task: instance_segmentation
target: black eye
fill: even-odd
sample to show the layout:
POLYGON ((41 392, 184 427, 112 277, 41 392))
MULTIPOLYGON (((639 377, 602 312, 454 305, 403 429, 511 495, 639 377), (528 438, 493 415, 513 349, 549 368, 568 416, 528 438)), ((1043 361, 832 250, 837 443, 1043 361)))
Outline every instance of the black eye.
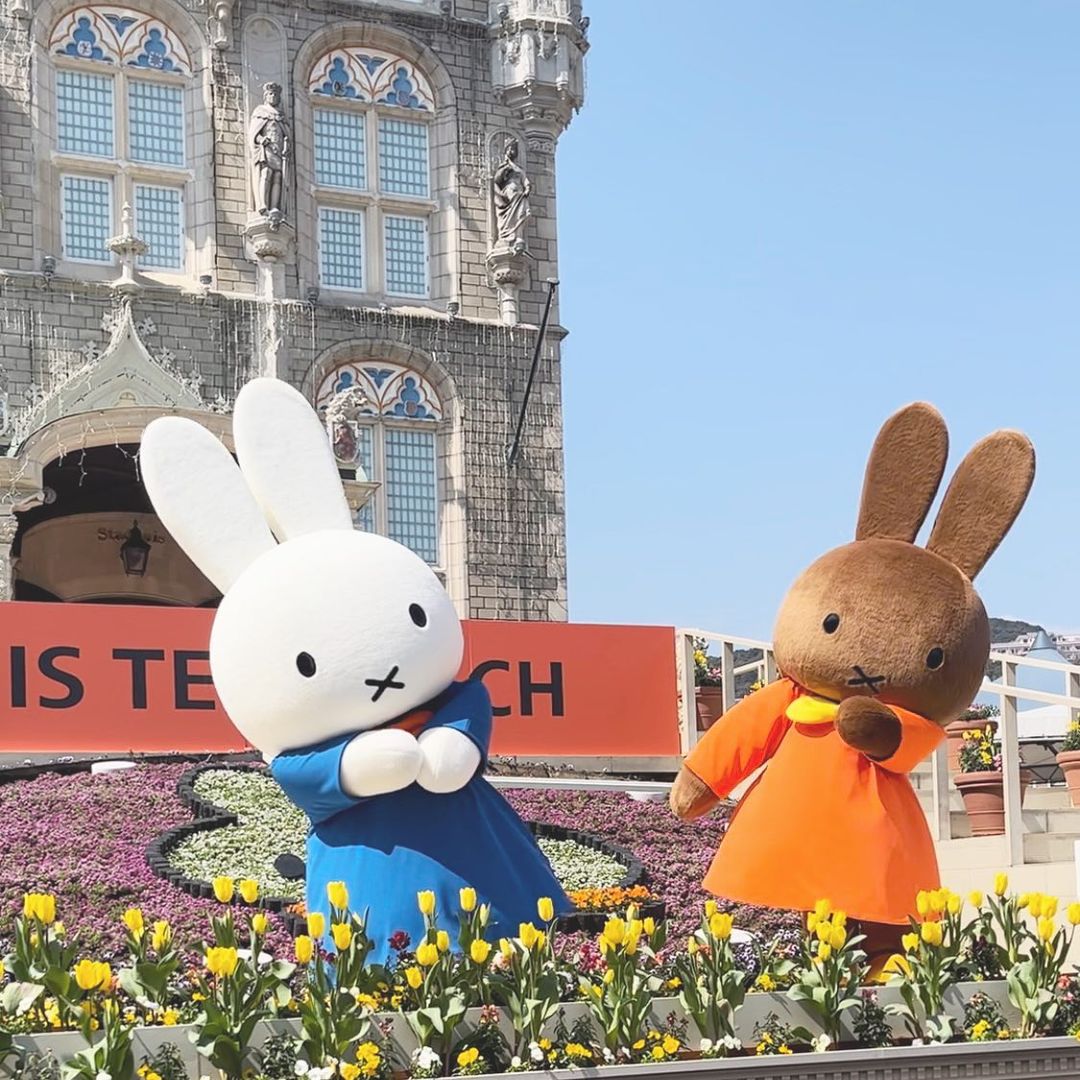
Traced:
POLYGON ((409 606, 409 614, 411 619, 416 626, 421 628, 427 625, 427 616, 425 610, 419 605, 414 603, 409 606))
POLYGON ((939 647, 934 647, 928 654, 926 658, 926 666, 933 670, 941 667, 945 660, 943 649, 939 647))
POLYGON ((827 634, 833 634, 838 628, 840 624, 840 618, 838 614, 834 613, 830 613, 823 619, 822 627, 827 634))
POLYGON ((307 678, 313 677, 316 672, 316 663, 313 657, 307 652, 301 652, 296 658, 296 666, 301 675, 307 678))

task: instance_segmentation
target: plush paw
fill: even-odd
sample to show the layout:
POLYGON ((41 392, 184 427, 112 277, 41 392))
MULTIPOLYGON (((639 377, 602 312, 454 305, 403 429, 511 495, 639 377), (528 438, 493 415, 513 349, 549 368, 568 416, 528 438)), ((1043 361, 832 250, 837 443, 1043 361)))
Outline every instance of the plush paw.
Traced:
POLYGON ((448 793, 459 790, 472 779, 481 763, 480 751, 474 742, 461 732, 449 727, 437 727, 422 733, 417 740, 422 754, 422 760, 417 781, 423 788, 434 793, 448 793))
POLYGON ((682 820, 691 820, 706 814, 721 801, 710 788, 684 765, 677 776, 669 794, 669 805, 676 816, 682 820))
POLYGON ((417 781, 423 758, 418 741, 411 733, 395 728, 386 728, 359 734, 347 744, 341 758, 340 775, 342 787, 347 793, 356 797, 366 797, 400 790, 417 781))
POLYGON ((837 731, 848 745, 875 761, 884 761, 894 755, 901 743, 901 724, 895 713, 887 706, 867 696, 856 696, 844 700, 840 703, 836 720, 837 731))

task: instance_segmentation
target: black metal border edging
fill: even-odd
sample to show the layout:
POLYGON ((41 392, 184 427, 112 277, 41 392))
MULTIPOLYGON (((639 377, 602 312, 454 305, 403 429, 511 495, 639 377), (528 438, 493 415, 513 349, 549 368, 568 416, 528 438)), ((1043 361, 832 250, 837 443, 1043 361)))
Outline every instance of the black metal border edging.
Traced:
MULTIPOLYGON (((177 794, 194 813, 194 820, 171 828, 154 839, 146 850, 146 860, 152 871, 189 895, 203 899, 214 898, 212 882, 190 878, 170 865, 169 854, 179 843, 195 833, 238 824, 237 815, 214 804, 196 791, 195 783, 200 775, 209 771, 252 772, 268 776, 264 768, 238 762, 202 763, 182 775, 177 785, 177 794)), ((561 840, 569 840, 598 851, 620 862, 627 869, 618 887, 626 889, 645 883, 646 875, 641 862, 631 853, 592 834, 545 823, 526 822, 534 836, 561 840)), ((576 911, 559 918, 559 927, 566 931, 599 932, 610 914, 605 912, 576 911)), ((257 906, 283 915, 288 929, 292 934, 301 930, 302 920, 288 909, 298 902, 284 897, 262 896, 257 906)), ((642 916, 664 917, 663 900, 650 900, 641 905, 642 916)))

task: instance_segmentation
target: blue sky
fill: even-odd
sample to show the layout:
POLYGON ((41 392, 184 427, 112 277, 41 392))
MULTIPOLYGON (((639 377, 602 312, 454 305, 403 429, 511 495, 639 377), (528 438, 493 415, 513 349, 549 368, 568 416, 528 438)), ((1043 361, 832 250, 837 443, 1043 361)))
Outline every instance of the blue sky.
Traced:
POLYGON ((1035 488, 1019 521, 976 583, 990 613, 1067 629, 1080 628, 1080 134, 1080 5, 1070 0, 911 0, 892 4, 847 0, 681 0, 585 0, 591 18, 587 105, 560 141, 558 166, 564 362, 571 618, 575 620, 695 625, 747 636, 768 636, 778 602, 797 572, 826 549, 851 538, 866 455, 881 421, 908 400, 928 399, 944 413, 952 436, 950 470, 975 440, 996 427, 1019 427, 1033 438, 1039 461, 1035 488))

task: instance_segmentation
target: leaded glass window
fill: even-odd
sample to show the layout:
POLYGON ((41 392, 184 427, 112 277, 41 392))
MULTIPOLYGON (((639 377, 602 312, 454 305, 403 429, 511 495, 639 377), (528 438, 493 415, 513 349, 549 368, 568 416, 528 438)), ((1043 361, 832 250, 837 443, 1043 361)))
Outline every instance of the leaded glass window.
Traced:
POLYGON ((177 189, 150 185, 135 185, 135 233, 148 244, 148 252, 138 260, 140 265, 149 268, 180 269, 183 264, 183 229, 181 192, 177 189))
POLYGON ((111 233, 112 185, 110 179, 104 179, 70 175, 62 177, 62 245, 65 258, 86 262, 110 262, 111 256, 105 245, 111 233))
POLYGON ((51 163, 60 198, 43 200, 59 207, 61 251, 66 260, 107 264, 115 262, 105 243, 129 206, 136 234, 150 246, 138 264, 145 270, 172 273, 185 271, 187 251, 185 208, 194 200, 185 197, 194 178, 189 171, 188 120, 193 64, 186 45, 171 28, 154 15, 126 6, 91 4, 69 8, 54 21, 43 54, 50 62, 43 66, 43 94, 54 96, 55 141, 51 163))
POLYGON ((387 536, 409 547, 429 563, 437 563, 435 432, 387 425, 385 433, 385 473, 387 516, 387 536))
POLYGON ((57 73, 57 105, 58 147, 63 152, 80 155, 110 158, 114 156, 114 81, 112 77, 81 72, 62 70, 57 73))
POLYGON ((310 165, 315 184, 319 278, 321 286, 398 297, 426 297, 430 295, 429 248, 430 220, 437 207, 432 198, 430 132, 436 104, 433 89, 425 74, 409 59, 375 47, 343 46, 328 51, 311 66, 308 84, 312 110, 312 156, 310 165), (340 216, 347 210, 363 218, 347 221, 340 216))
POLYGON ((364 244, 363 212, 324 207, 320 211, 319 247, 320 251, 320 281, 328 287, 362 291, 364 286, 363 266, 364 262, 363 252, 364 244))
POLYGON ((142 80, 132 80, 129 85, 128 108, 131 156, 134 161, 179 167, 185 164, 183 89, 177 86, 166 86, 142 80))

